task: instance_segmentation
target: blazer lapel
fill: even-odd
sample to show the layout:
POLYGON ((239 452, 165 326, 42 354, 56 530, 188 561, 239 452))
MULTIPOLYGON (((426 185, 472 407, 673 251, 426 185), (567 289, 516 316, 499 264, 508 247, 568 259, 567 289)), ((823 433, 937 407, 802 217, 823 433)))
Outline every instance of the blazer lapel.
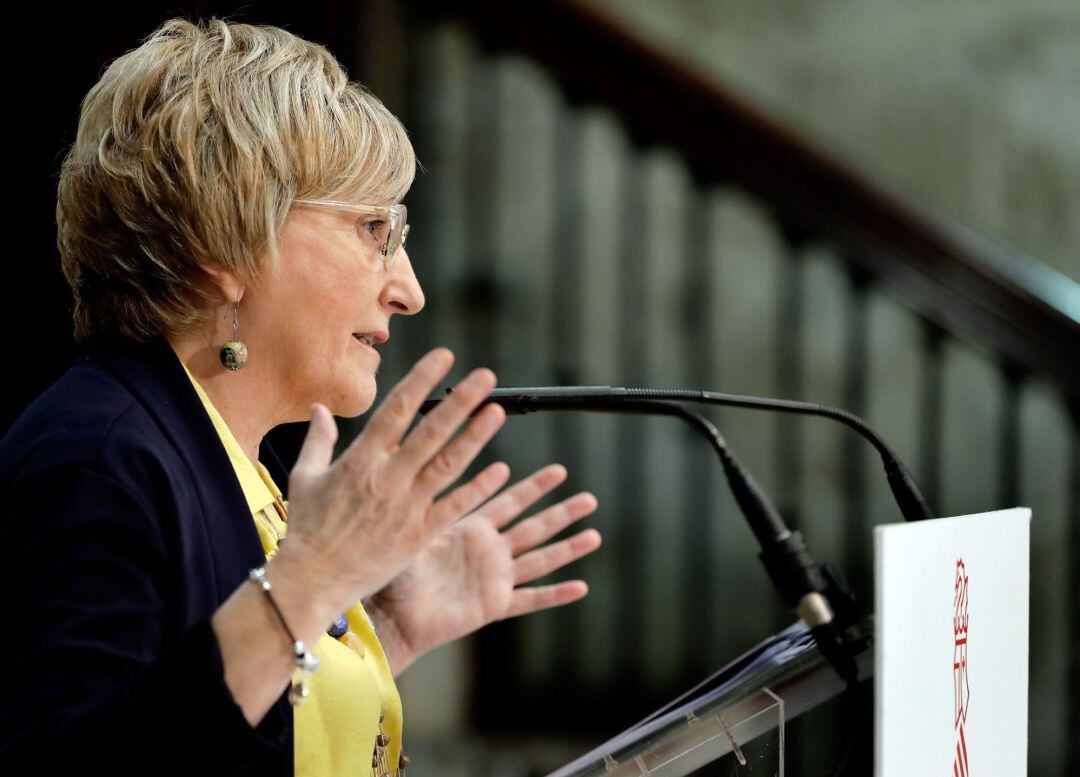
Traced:
POLYGON ((267 436, 260 444, 259 460, 265 467, 282 493, 282 498, 288 500, 288 471, 275 450, 271 445, 267 436))
MULTIPOLYGON (((218 602, 224 601, 243 581, 248 569, 265 564, 265 557, 243 493, 221 440, 173 349, 162 336, 141 343, 119 336, 108 335, 95 338, 86 344, 85 353, 90 360, 114 374, 155 420, 189 468, 202 510, 215 568, 213 573, 218 602)), ((276 481, 285 468, 265 440, 260 449, 260 458, 276 481)))

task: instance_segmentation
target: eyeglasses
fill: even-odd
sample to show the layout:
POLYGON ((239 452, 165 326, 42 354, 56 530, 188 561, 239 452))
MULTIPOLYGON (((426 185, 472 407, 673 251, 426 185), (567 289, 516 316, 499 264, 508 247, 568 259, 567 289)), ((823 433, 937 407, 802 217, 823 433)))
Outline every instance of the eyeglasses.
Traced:
POLYGON ((388 270, 399 247, 404 247, 409 230, 407 222, 407 208, 404 204, 387 205, 369 205, 330 200, 297 199, 294 203, 310 206, 319 207, 373 217, 369 219, 359 219, 356 223, 358 234, 362 240, 369 241, 378 251, 385 269, 388 270))

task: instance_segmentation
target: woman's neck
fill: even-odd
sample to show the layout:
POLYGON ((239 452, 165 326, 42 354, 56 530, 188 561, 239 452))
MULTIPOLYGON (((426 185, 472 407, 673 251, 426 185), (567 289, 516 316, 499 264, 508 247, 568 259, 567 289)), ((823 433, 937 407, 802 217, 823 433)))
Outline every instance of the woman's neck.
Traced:
POLYGON ((175 352, 206 393, 247 457, 257 467, 259 450, 263 438, 274 427, 289 420, 272 377, 263 373, 255 361, 240 370, 232 371, 222 367, 218 354, 220 347, 206 341, 205 333, 196 332, 165 336, 175 352))

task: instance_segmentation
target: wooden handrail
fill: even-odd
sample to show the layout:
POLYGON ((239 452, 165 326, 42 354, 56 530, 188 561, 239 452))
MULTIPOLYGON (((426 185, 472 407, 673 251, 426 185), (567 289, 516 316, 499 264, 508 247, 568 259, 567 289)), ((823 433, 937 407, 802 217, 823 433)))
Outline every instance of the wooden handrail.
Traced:
POLYGON ((684 157, 696 180, 703 185, 735 185, 755 197, 788 233, 833 244, 848 263, 885 284, 905 304, 954 335, 993 352, 1007 368, 1041 375, 1061 389, 1072 406, 1080 401, 1080 286, 1017 252, 950 223, 832 159, 693 68, 646 41, 619 20, 579 0, 536 0, 524 3, 476 0, 445 5, 443 11, 467 21, 486 49, 522 51, 552 73, 571 102, 605 105, 618 114, 634 143, 670 146, 684 157))

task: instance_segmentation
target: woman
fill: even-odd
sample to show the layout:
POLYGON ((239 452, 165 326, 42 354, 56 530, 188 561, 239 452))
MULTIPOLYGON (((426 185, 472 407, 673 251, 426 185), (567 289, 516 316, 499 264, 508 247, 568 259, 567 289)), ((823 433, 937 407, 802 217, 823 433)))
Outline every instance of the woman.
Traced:
POLYGON ((449 372, 453 356, 441 347, 426 355, 394 389, 345 453, 331 463, 336 431, 332 415, 356 416, 373 406, 380 355, 393 315, 419 313, 425 299, 405 253, 406 212, 400 201, 414 177, 415 157, 401 124, 323 49, 276 28, 173 20, 110 66, 84 100, 77 138, 62 168, 58 192, 58 246, 75 298, 75 336, 85 355, 25 411, 0 444, 0 527, 6 691, 0 737, 4 763, 51 773, 107 763, 112 774, 390 774, 404 768, 401 708, 393 678, 426 651, 496 620, 578 600, 588 591, 582 581, 523 586, 600 546, 594 529, 548 545, 550 537, 596 508, 595 498, 583 492, 516 524, 513 519, 566 478, 561 466, 547 467, 500 493, 510 473, 502 462, 451 488, 505 419, 496 405, 471 415, 496 383, 490 370, 473 371, 439 407, 409 431, 420 403, 449 372), (293 472, 287 473, 263 437, 277 424, 311 419, 310 427, 293 472))

